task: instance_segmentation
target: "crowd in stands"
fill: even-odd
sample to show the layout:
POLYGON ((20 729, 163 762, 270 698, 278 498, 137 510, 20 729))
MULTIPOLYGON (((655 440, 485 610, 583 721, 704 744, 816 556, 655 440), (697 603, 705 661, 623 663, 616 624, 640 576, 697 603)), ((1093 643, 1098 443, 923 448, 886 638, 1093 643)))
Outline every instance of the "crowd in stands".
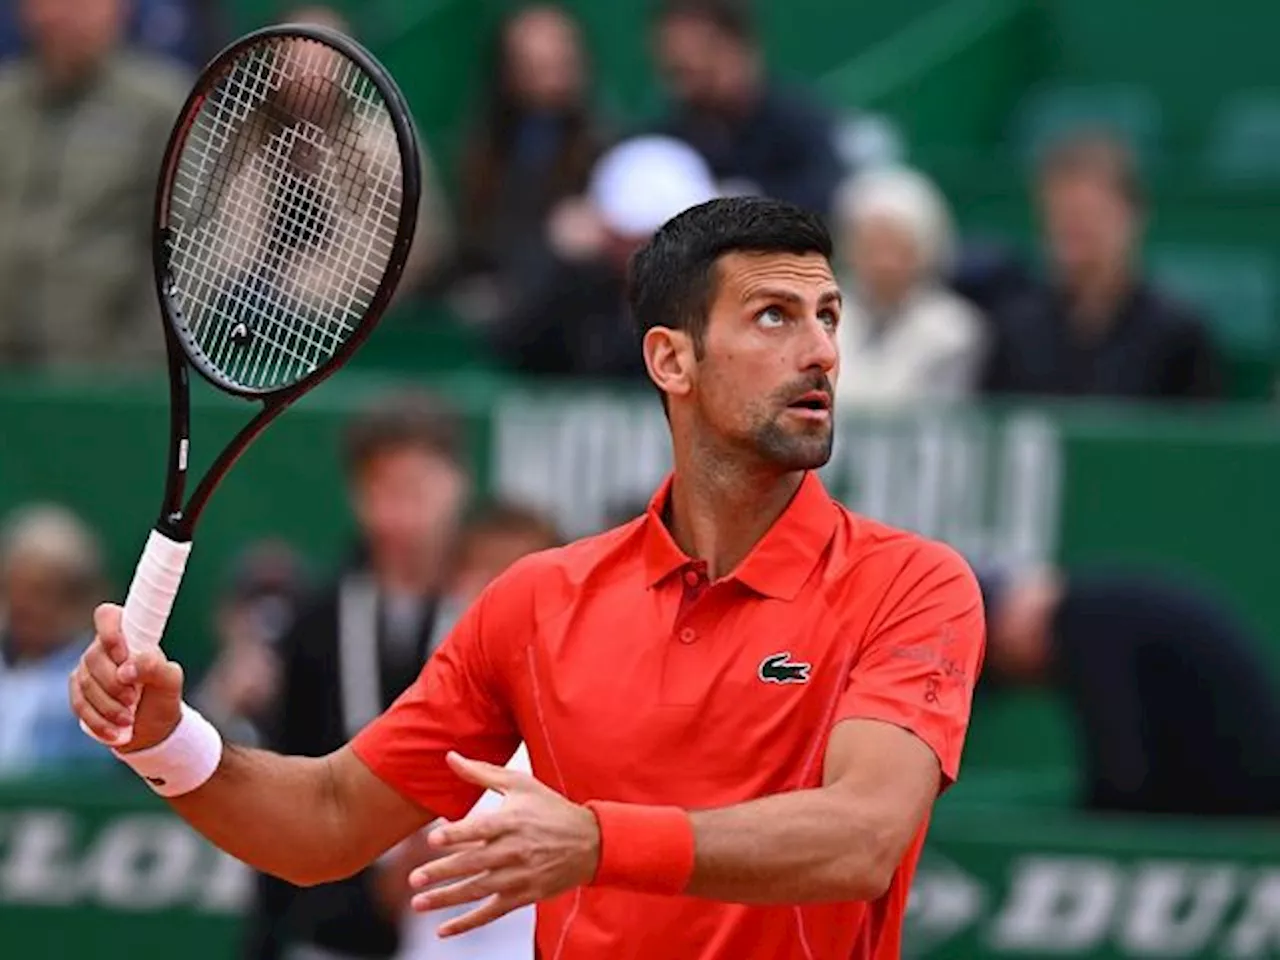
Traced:
MULTIPOLYGON (((628 259, 670 216, 713 197, 746 193, 779 196, 823 215, 832 229, 845 305, 839 329, 841 404, 876 409, 994 396, 1208 401, 1225 395, 1223 366, 1203 318, 1147 275, 1141 253, 1152 202, 1130 146, 1101 127, 1069 131, 1040 155, 1028 201, 1039 214, 1040 251, 1024 258, 973 249, 935 180, 888 150, 848 151, 843 108, 773 75, 749 9, 739 0, 658 0, 647 45, 670 106, 659 122, 628 129, 598 109, 591 50, 568 9, 534 0, 503 17, 486 52, 489 74, 451 177, 424 142, 424 200, 402 297, 443 303, 483 341, 495 362, 522 376, 641 383, 645 375, 624 301, 628 259)), ((0 19, 0 369, 120 369, 157 364, 162 356, 151 270, 151 206, 159 157, 195 69, 219 45, 225 21, 217 3, 185 0, 18 0, 0 19)), ((337 747, 406 688, 466 602, 514 559, 558 542, 553 526, 517 503, 469 513, 474 478, 453 418, 436 400, 397 396, 351 423, 343 463, 360 536, 340 571, 321 579, 284 543, 249 544, 213 617, 219 655, 194 691, 196 705, 232 739, 317 756, 337 747)), ((1280 807, 1280 717, 1253 638, 1229 613, 1186 587, 1157 579, 1091 577, 1058 571, 981 570, 991 624, 990 688, 1051 683, 1080 718, 1085 806, 1093 809, 1204 814, 1274 814, 1280 807), (1208 716, 1239 747, 1232 757, 1178 716, 1208 716)), ((89 638, 92 602, 105 594, 95 535, 62 507, 37 504, 12 515, 0 529, 0 774, 107 762, 111 757, 81 733, 66 708, 65 677, 89 638)), ((410 845, 350 882, 305 891, 262 877, 244 955, 269 960, 301 941, 323 957, 416 955, 414 929, 400 930, 404 867, 422 852, 410 845)), ((316 3, 280 11, 279 19, 352 29, 337 10, 316 3)))
MULTIPOLYGON (((667 95, 666 115, 640 127, 623 125, 600 111, 591 51, 570 10, 549 2, 517 5, 498 24, 486 55, 488 75, 452 178, 442 177, 430 143, 424 143, 424 202, 402 297, 442 303, 486 345, 495 363, 524 376, 633 381, 643 376, 622 295, 628 256, 669 215, 712 196, 759 192, 796 202, 825 216, 836 236, 848 307, 840 335, 844 370, 839 389, 845 404, 880 407, 990 395, 1205 400, 1225 393, 1220 363, 1202 317, 1145 276, 1141 255, 1144 225, 1152 212, 1134 156, 1124 142, 1100 128, 1069 131, 1041 157, 1030 202, 1039 214, 1043 239, 1037 256, 978 258, 927 171, 909 168, 890 150, 848 150, 851 104, 834 105, 772 73, 749 5, 739 0, 664 0, 654 4, 647 44, 655 77, 667 95), (448 178, 458 185, 451 197, 439 185, 448 178)), ((218 6, 189 0, 20 0, 0 32, 0 122, 8 134, 0 146, 0 365, 42 368, 124 368, 155 363, 161 352, 150 273, 149 211, 159 153, 196 65, 220 35, 218 6)), ((353 32, 338 10, 319 3, 281 9, 279 17, 353 32)))

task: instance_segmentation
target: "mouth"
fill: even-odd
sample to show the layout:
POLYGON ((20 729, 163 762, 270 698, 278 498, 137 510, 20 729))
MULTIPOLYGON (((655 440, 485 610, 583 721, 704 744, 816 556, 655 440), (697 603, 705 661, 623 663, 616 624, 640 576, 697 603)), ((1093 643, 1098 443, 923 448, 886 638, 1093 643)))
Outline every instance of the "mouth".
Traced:
POLYGON ((813 390, 802 395, 788 404, 788 410, 807 419, 826 419, 831 415, 832 399, 830 394, 821 390, 813 390))

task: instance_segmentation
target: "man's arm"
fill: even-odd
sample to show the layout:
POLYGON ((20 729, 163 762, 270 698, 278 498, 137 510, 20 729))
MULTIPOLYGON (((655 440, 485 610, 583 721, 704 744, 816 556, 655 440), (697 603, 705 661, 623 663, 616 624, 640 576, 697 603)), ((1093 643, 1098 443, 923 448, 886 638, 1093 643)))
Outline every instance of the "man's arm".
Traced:
POLYGON ((824 787, 769 797, 730 807, 692 813, 696 865, 686 893, 693 896, 736 903, 780 904, 878 899, 888 887, 900 860, 922 825, 940 788, 940 766, 931 749, 914 735, 897 726, 873 720, 846 720, 834 728, 826 756, 824 787))
POLYGON ((289 757, 227 744, 216 775, 197 791, 169 800, 176 812, 220 849, 258 869, 303 887, 338 880, 355 874, 404 837, 428 823, 434 816, 407 800, 372 774, 348 746, 322 758, 289 757))
MULTIPOLYGON (((503 704, 494 693, 486 653, 480 649, 480 602, 463 617, 412 688, 350 744, 323 758, 290 757, 227 745, 212 776, 199 787, 169 801, 177 812, 218 847, 260 870, 304 886, 353 875, 407 835, 436 818, 428 807, 459 817, 482 792, 459 780, 444 764, 444 754, 455 746, 504 763, 520 742, 503 704)), ((156 649, 130 654, 121 631, 121 607, 104 604, 95 614, 97 636, 69 680, 72 707, 94 734, 108 742, 132 722, 134 737, 123 753, 136 752, 165 743, 178 726, 182 711, 182 669, 156 649)))
MULTIPOLYGON (((434 818, 374 776, 348 746, 323 758, 290 757, 225 744, 217 770, 201 787, 168 801, 183 818, 218 847, 258 869, 304 886, 339 879, 357 872, 405 836, 434 818)), ((130 655, 121 628, 121 608, 106 604, 95 615, 97 635, 70 679, 72 708, 96 735, 109 741, 132 719, 135 736, 122 753, 136 752, 163 743, 179 725, 184 674, 159 648, 130 655)))

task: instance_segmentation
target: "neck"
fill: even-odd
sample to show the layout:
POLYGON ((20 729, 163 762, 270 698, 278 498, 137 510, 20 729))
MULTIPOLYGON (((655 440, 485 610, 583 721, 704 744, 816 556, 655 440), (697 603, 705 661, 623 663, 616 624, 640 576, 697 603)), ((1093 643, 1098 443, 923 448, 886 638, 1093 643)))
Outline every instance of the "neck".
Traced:
POLYGON ((1112 262, 1090 266, 1076 272, 1069 280, 1068 289, 1071 300, 1071 311, 1076 324, 1086 330, 1096 330, 1108 323, 1131 288, 1131 276, 1129 265, 1123 262, 1112 262))
POLYGON ((726 459, 705 455, 676 458, 675 478, 669 505, 669 524, 673 538, 685 553, 706 562, 709 579, 715 580, 733 571, 785 510, 803 479, 803 471, 779 472, 777 468, 744 468, 740 463, 730 464, 726 459))
POLYGON ((104 65, 106 56, 93 59, 64 63, 48 61, 44 63, 41 77, 45 94, 50 97, 57 99, 72 97, 81 92, 104 65))

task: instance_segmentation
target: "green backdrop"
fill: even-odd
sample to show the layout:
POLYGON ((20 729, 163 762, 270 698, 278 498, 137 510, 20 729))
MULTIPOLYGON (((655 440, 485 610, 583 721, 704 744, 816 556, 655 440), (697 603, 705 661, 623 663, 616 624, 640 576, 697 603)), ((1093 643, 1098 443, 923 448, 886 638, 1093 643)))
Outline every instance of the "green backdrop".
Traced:
MULTIPOLYGON (((1194 411, 1088 408, 936 410, 878 420, 842 414, 833 462, 823 475, 833 491, 857 510, 949 541, 973 560, 1055 561, 1071 565, 1141 563, 1193 578, 1236 605, 1280 657, 1280 594, 1275 590, 1273 552, 1280 539, 1280 512, 1273 503, 1280 476, 1280 421, 1266 408, 1239 407, 1194 411)), ((541 504, 572 534, 589 533, 645 499, 666 470, 669 455, 661 410, 648 392, 525 390, 492 377, 431 380, 432 386, 466 412, 480 487, 541 504)), ((85 515, 104 536, 116 595, 122 594, 156 511, 163 478, 166 402, 164 384, 10 382, 0 385, 0 512, 32 499, 60 499, 85 515)), ((336 455, 340 426, 353 410, 392 385, 386 378, 346 372, 294 409, 248 452, 215 496, 203 521, 166 643, 197 675, 212 654, 208 631, 220 582, 236 552, 256 538, 282 536, 304 550, 318 574, 331 569, 352 534, 336 455)), ((1003 698, 976 719, 969 756, 971 766, 1055 771, 1071 763, 1070 740, 1052 704, 1035 697, 1003 698)), ((197 390, 192 455, 197 472, 250 411, 246 404, 197 390)))

